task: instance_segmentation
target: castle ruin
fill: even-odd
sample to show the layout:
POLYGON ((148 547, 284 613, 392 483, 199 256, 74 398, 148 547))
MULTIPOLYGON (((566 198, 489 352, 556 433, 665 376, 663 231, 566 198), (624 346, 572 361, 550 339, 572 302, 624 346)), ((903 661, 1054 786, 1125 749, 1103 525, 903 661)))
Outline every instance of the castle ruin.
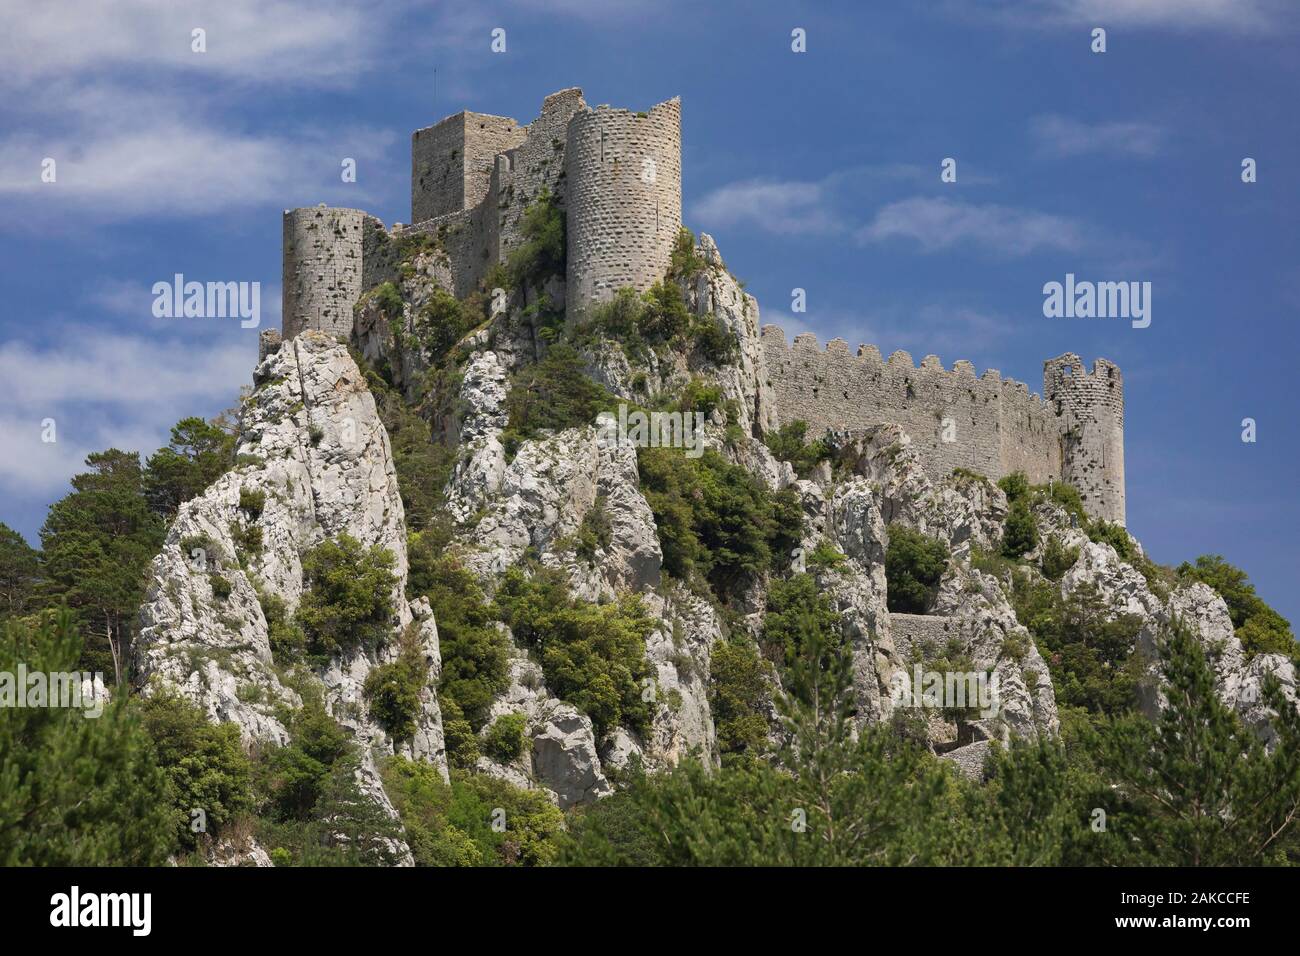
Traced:
MULTIPOLYGON (((353 307, 363 292, 398 276, 397 238, 425 233, 436 236, 451 265, 450 292, 463 298, 521 243, 524 211, 545 191, 566 216, 567 254, 564 299, 569 317, 627 287, 643 292, 666 275, 682 220, 680 102, 676 97, 642 112, 586 105, 580 89, 566 89, 545 97, 539 117, 525 127, 508 117, 462 111, 412 135, 411 224, 391 228, 360 210, 317 206, 284 212, 282 335, 287 339, 310 327, 347 339, 352 333, 353 307)), ((895 352, 886 362, 875 347, 862 346, 854 355, 840 338, 821 349, 813 335, 800 335, 789 345, 781 328, 769 325, 761 330, 766 381, 760 384, 778 422, 807 421, 812 436, 890 422, 903 426, 931 477, 945 477, 959 467, 994 478, 1022 470, 1036 484, 1059 478, 1077 486, 1089 514, 1124 525, 1123 385, 1119 367, 1100 358, 1089 372, 1077 355, 1068 353, 1045 362, 1042 397, 992 369, 979 376, 966 360, 948 370, 931 354, 917 368, 908 352, 895 352)))

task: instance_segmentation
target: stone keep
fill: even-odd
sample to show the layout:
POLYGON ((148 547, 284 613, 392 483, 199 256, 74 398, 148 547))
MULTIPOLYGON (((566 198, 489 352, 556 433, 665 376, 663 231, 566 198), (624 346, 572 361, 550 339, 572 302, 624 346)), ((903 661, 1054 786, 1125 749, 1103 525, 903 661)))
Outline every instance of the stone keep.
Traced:
MULTIPOLYGON (((563 290, 553 289, 571 317, 627 286, 641 293, 666 276, 681 223, 681 104, 676 97, 642 112, 585 104, 581 89, 569 88, 546 96, 537 119, 523 127, 510 117, 463 111, 411 135, 411 225, 390 228, 360 210, 320 207, 289 210, 284 214, 283 335, 286 340, 309 328, 346 340, 352 333, 352 308, 364 290, 398 278, 403 238, 427 232, 446 253, 452 293, 461 298, 474 291, 492 266, 505 262, 521 241, 524 213, 546 191, 567 217, 567 268, 563 290)), ((888 422, 904 427, 932 478, 944 478, 960 467, 995 479, 1022 470, 1034 484, 1063 479, 1078 487, 1089 514, 1124 524, 1123 385, 1118 367, 1101 358, 1088 373, 1077 355, 1069 354, 1045 362, 1042 397, 991 369, 978 378, 971 363, 959 360, 950 371, 932 354, 917 367, 908 352, 896 352, 886 361, 875 347, 862 346, 854 355, 842 339, 822 349, 813 335, 798 335, 791 348, 778 326, 763 328, 760 401, 768 404, 777 422, 806 421, 811 437, 888 422)))

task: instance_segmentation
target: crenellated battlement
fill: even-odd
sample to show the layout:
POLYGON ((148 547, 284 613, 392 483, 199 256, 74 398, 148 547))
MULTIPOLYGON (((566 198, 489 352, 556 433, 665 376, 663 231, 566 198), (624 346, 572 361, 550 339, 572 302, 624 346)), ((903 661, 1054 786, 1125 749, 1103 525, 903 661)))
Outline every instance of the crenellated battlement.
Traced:
POLYGON ((960 358, 949 369, 937 355, 927 354, 918 365, 909 351, 895 350, 886 361, 877 346, 860 345, 855 352, 843 338, 833 339, 823 348, 813 333, 801 333, 789 344, 781 327, 767 324, 761 333, 769 390, 779 423, 806 420, 812 435, 891 422, 904 427, 932 478, 942 478, 961 467, 995 478, 1021 470, 1036 484, 1056 478, 1076 483, 1090 512, 1121 523, 1124 519, 1122 463, 1123 383, 1115 364, 1099 358, 1089 374, 1076 355, 1065 355, 1045 363, 1043 393, 1031 392, 1028 385, 988 368, 979 376, 973 363, 960 358))

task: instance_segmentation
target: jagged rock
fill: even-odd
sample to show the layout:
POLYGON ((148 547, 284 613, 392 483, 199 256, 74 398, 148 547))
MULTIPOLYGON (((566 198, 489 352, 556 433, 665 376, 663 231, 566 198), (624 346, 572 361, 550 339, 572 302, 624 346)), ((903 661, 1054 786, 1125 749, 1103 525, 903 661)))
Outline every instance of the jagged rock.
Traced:
MULTIPOLYGON (((819 572, 816 580, 841 618, 842 625, 852 647, 853 683, 858 712, 865 720, 884 721, 892 713, 891 684, 902 663, 894 646, 888 612, 884 562, 887 534, 877 487, 865 478, 855 477, 836 487, 827 505, 828 536, 848 560, 839 568, 819 572)), ((807 492, 803 498, 806 507, 815 503, 817 497, 807 492)))
MULTIPOLYGON (((280 598, 292 614, 302 596, 302 556, 321 541, 347 532, 364 547, 386 547, 395 558, 393 638, 379 654, 360 652, 331 661, 320 673, 327 709, 357 738, 362 754, 361 786, 391 813, 374 765, 374 751, 393 753, 393 742, 368 715, 360 690, 371 668, 396 658, 398 638, 414 618, 403 593, 407 566, 405 522, 388 438, 360 373, 345 347, 322 333, 304 332, 267 356, 254 375, 259 386, 241 411, 238 453, 241 465, 181 507, 162 550, 150 566, 140 632, 133 648, 137 678, 147 694, 158 682, 175 687, 202 707, 212 720, 235 722, 246 742, 286 743, 289 734, 277 715, 277 706, 300 707, 299 695, 282 684, 272 660, 266 621, 257 591, 280 598), (243 548, 247 528, 260 530, 261 550, 243 548), (230 591, 224 598, 217 595, 212 575, 219 575, 230 591)), ((424 699, 415 739, 407 748, 445 771, 440 710, 431 689, 424 699)), ((435 678, 439 664, 436 628, 425 604, 417 636, 435 678)))
POLYGON ((254 867, 265 868, 274 866, 268 853, 252 836, 239 840, 232 838, 221 838, 205 854, 206 865, 216 867, 254 867))
POLYGON ((953 564, 942 580, 933 613, 951 618, 960 623, 957 633, 962 647, 976 671, 988 672, 997 677, 996 714, 981 720, 983 731, 993 738, 1005 743, 1013 736, 1034 740, 1041 736, 1054 737, 1059 731, 1059 719, 1049 670, 1028 630, 1020 624, 996 579, 966 565, 953 564))
POLYGON ((610 792, 610 787, 602 772, 590 719, 570 704, 552 699, 544 702, 533 716, 532 747, 533 770, 537 779, 553 793, 561 809, 577 804, 591 801, 610 792))
POLYGON ((759 308, 757 300, 742 289, 736 280, 725 268, 713 238, 702 233, 699 244, 701 257, 710 265, 696 276, 694 287, 688 289, 688 302, 699 315, 712 315, 738 344, 737 358, 734 363, 715 370, 712 375, 721 387, 725 398, 735 401, 739 417, 736 423, 745 435, 758 435, 776 428, 776 401, 770 394, 765 356, 760 334, 759 308))
POLYGON ((652 592, 642 596, 650 618, 662 622, 647 639, 647 658, 655 670, 658 708, 643 751, 647 767, 656 768, 674 765, 693 751, 707 761, 716 758, 715 730, 708 702, 709 663, 713 646, 722 636, 721 624, 712 604, 675 585, 664 595, 652 592))
MULTIPOLYGON (((1284 698, 1294 707, 1298 705, 1296 669, 1290 658, 1277 654, 1260 654, 1249 660, 1234 631, 1227 605, 1219 595, 1205 584, 1198 582, 1172 592, 1161 622, 1177 618, 1197 635, 1213 667, 1217 693, 1222 701, 1239 714, 1246 726, 1250 728, 1270 747, 1277 737, 1271 725, 1274 714, 1265 701, 1264 687, 1269 676, 1277 679, 1284 698)), ((1149 662, 1146 682, 1142 686, 1142 708, 1152 718, 1167 704, 1160 686, 1157 643, 1146 636, 1139 646, 1149 662)))

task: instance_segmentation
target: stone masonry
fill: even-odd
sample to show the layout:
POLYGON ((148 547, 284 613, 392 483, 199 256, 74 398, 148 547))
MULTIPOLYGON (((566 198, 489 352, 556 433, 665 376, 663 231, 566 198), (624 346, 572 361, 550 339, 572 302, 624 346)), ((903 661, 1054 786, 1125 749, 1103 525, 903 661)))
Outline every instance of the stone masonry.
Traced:
MULTIPOLYGON (((642 112, 585 104, 581 89, 571 88, 546 96, 538 118, 524 127, 509 117, 464 111, 412 134, 411 224, 391 227, 359 210, 319 207, 287 210, 284 217, 283 334, 286 340, 311 327, 345 340, 352 334, 352 307, 363 292, 397 276, 403 239, 425 232, 447 255, 453 293, 461 298, 476 289, 493 265, 504 263, 521 241, 523 216, 540 195, 549 192, 567 218, 567 264, 562 303, 570 317, 626 286, 643 292, 666 275, 682 220, 680 99, 671 99, 642 112)), ((821 349, 814 335, 801 335, 789 346, 781 328, 766 325, 762 332, 761 397, 778 423, 806 420, 812 437, 891 421, 905 428, 932 478, 942 478, 961 467, 995 479, 1022 470, 1035 484, 1062 478, 1078 487, 1089 514, 1124 524, 1123 383, 1118 367, 1101 358, 1088 373, 1077 355, 1065 354, 1045 363, 1042 397, 991 369, 978 378, 971 363, 959 360, 950 371, 932 354, 917 368, 908 352, 895 352, 886 362, 875 347, 863 346, 854 355, 840 338, 821 349)))

